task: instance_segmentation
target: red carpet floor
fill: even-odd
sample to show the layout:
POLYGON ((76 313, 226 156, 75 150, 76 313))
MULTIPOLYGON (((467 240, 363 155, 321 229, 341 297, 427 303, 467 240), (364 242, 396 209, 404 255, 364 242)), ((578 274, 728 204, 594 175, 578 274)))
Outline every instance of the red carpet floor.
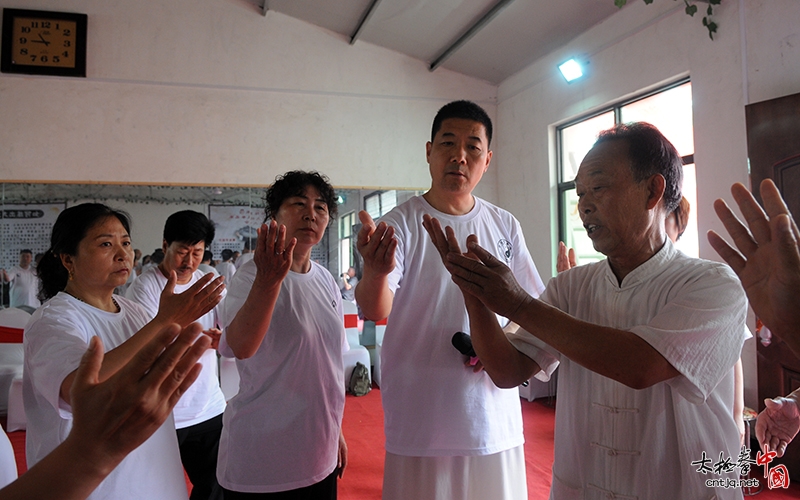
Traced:
MULTIPOLYGON (((349 464, 339 485, 339 499, 344 500, 377 500, 381 498, 384 455, 383 415, 379 389, 374 389, 368 395, 361 397, 347 396, 343 426, 349 450, 349 464)), ((522 405, 525 439, 525 451, 529 500, 546 500, 549 494, 551 471, 554 450, 553 441, 555 409, 545 404, 545 399, 532 402, 522 401, 522 405)), ((800 498, 800 479, 787 490, 765 490, 756 496, 758 500, 784 500, 800 498)), ((24 453, 25 431, 8 434, 16 455, 18 471, 26 471, 24 453)), ((5 428, 4 417, 0 421, 5 428)))

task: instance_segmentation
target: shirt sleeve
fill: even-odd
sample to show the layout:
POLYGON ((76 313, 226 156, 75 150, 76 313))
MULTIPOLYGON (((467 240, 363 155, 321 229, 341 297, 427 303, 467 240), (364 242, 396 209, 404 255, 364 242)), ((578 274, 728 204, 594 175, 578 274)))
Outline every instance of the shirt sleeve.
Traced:
POLYGON ((652 345, 682 375, 666 381, 689 401, 696 404, 702 404, 717 384, 729 371, 741 354, 742 344, 749 334, 745 326, 747 303, 744 292, 735 276, 727 266, 717 265, 683 287, 646 325, 636 326, 629 330, 652 345))
POLYGON ((217 307, 220 314, 220 323, 223 327, 223 331, 218 348, 218 352, 223 356, 230 358, 235 358, 233 351, 227 343, 226 336, 227 327, 229 326, 247 299, 254 283, 256 267, 252 260, 245 263, 242 267, 234 276, 226 290, 226 295, 221 304, 217 307))
MULTIPOLYGON (((560 358, 561 354, 556 350, 527 331, 520 327, 516 333, 506 333, 507 337, 514 347, 537 363, 541 370, 534 375, 534 378, 544 382, 549 381, 551 376, 558 366, 560 362, 560 358)), ((558 306, 552 303, 552 297, 556 295, 551 288, 554 280, 552 280, 548 286, 539 297, 539 300, 557 307, 558 306)))
POLYGON ((71 418, 71 407, 60 397, 61 386, 66 377, 79 367, 80 361, 88 346, 89 337, 86 332, 69 317, 61 317, 43 316, 29 325, 25 332, 25 355, 30 372, 29 377, 35 388, 58 412, 62 418, 71 418))
POLYGON ((124 296, 140 305, 147 311, 148 316, 148 320, 151 320, 157 315, 160 303, 160 298, 162 290, 158 290, 157 284, 148 273, 138 277, 128 288, 124 296))

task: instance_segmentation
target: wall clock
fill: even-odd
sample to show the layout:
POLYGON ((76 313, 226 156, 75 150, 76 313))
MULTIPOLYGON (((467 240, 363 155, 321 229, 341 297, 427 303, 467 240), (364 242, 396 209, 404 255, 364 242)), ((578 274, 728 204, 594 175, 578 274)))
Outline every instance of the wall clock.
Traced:
POLYGON ((0 57, 0 70, 5 73, 14 73, 82 77, 86 77, 86 41, 88 16, 83 14, 3 8, 2 45, 0 57))

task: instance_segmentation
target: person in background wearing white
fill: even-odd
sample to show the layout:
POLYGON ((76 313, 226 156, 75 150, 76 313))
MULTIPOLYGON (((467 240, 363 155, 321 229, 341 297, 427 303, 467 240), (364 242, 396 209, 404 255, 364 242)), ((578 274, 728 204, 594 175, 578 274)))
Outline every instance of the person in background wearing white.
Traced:
MULTIPOLYGON (((221 332, 218 327, 217 309, 215 308, 196 320, 203 326, 203 332, 212 339, 212 346, 200 360, 203 369, 195 383, 182 397, 173 411, 182 463, 193 486, 190 499, 194 500, 221 499, 222 493, 216 481, 216 469, 219 440, 222 428, 222 414, 226 405, 219 383, 216 349, 221 332)), ((162 247, 165 259, 157 266, 144 271, 127 290, 126 297, 144 307, 150 318, 156 317, 159 310, 161 293, 167 285, 169 276, 176 273, 175 293, 181 293, 191 287, 206 275, 198 268, 205 253, 215 238, 215 225, 202 213, 190 210, 183 210, 170 215, 164 225, 162 247)))
POLYGON ((341 427, 345 399, 342 353, 346 346, 341 295, 331 273, 310 259, 312 248, 320 242, 330 221, 337 213, 336 196, 327 179, 316 172, 291 171, 276 179, 266 194, 266 223, 259 229, 254 259, 244 264, 234 277, 223 305, 224 332, 220 342, 220 354, 235 358, 240 378, 240 391, 229 402, 225 411, 217 473, 226 500, 237 499, 336 499, 338 481, 347 463, 347 450, 341 427))
POLYGON ((32 264, 33 256, 32 251, 28 249, 22 249, 20 253, 18 266, 14 266, 10 270, 0 269, 0 276, 4 282, 10 282, 9 303, 10 307, 28 306, 35 309, 40 306, 40 302, 37 296, 38 288, 38 283, 36 269, 32 264))
MULTIPOLYGON (((101 381, 111 377, 168 324, 176 323, 185 327, 217 305, 224 289, 221 278, 212 282, 209 275, 181 294, 172 293, 178 277, 172 274, 162 294, 158 315, 151 321, 142 306, 112 293, 115 288, 125 282, 132 271, 132 249, 127 215, 101 204, 87 203, 68 208, 60 213, 52 229, 51 246, 39 266, 38 272, 41 283, 41 298, 46 301, 33 315, 24 332, 23 398, 28 422, 26 453, 29 467, 34 466, 67 438, 73 421, 70 394, 76 370, 92 337, 99 336, 106 351, 98 377, 101 381)), ((91 498, 113 498, 117 500, 156 498, 167 500, 188 498, 172 416, 160 428, 116 467, 92 494, 91 498)))
POLYGON ((219 274, 225 278, 226 283, 231 283, 234 275, 237 269, 231 260, 233 255, 233 251, 229 249, 223 249, 221 252, 222 261, 216 265, 216 269, 219 274))
MULTIPOLYGON (((800 248, 800 233, 774 182, 768 179, 762 182, 760 187, 763 209, 744 185, 737 183, 732 186, 731 192, 746 221, 747 227, 735 216, 723 200, 717 200, 714 205, 715 211, 738 249, 736 250, 714 231, 709 231, 708 238, 711 245, 739 276, 752 308, 766 326, 777 336, 785 342, 796 356, 800 356, 800 248)), ((756 426, 756 436, 762 448, 775 451, 781 456, 800 429, 800 388, 785 397, 765 400, 766 409, 759 414, 756 426)))

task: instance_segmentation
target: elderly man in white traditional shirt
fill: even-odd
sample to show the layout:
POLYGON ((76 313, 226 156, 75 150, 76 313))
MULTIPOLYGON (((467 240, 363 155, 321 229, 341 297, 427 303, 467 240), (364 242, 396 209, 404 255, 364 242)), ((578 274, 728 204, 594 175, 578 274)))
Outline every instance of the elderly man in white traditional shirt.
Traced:
POLYGON ((487 372, 500 387, 514 387, 533 375, 545 381, 560 363, 551 499, 657 498, 661 499, 742 498, 742 490, 736 482, 745 460, 740 455, 738 432, 732 416, 734 367, 747 334, 744 326, 747 302, 734 272, 723 264, 688 257, 676 250, 665 234, 664 219, 681 199, 682 163, 674 147, 650 124, 638 123, 618 126, 603 133, 583 161, 576 178, 579 213, 594 247, 608 258, 597 263, 577 267, 553 277, 539 300, 530 297, 516 282, 508 268, 481 248, 473 235, 467 241, 468 254, 461 254, 454 232, 444 233, 438 221, 426 217, 426 225, 455 281, 464 293, 474 346, 487 372), (493 313, 507 317, 522 327, 516 334, 503 335, 493 313))

